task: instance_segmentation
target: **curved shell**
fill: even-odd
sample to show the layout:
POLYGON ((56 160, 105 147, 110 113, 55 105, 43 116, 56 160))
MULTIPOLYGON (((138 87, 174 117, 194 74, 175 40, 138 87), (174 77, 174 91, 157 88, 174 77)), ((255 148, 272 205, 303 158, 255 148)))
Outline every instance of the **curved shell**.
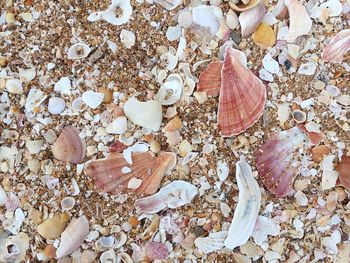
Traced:
POLYGON ((252 34, 256 29, 264 17, 266 12, 266 9, 262 1, 260 3, 251 9, 245 11, 240 14, 238 19, 241 27, 242 37, 246 37, 252 34))
POLYGON ((183 92, 183 82, 179 74, 173 74, 169 75, 167 79, 164 83, 160 88, 155 97, 155 99, 161 103, 163 105, 171 105, 179 101, 183 92))
POLYGON ((229 1, 229 4, 232 9, 236 11, 241 12, 246 11, 253 8, 258 5, 261 1, 262 0, 251 0, 246 4, 242 2, 236 3, 229 1))
POLYGON ((82 162, 86 155, 86 146, 84 141, 80 138, 78 129, 72 126, 65 126, 62 131, 60 135, 57 139, 52 146, 52 151, 54 158, 55 158, 61 161, 77 164, 82 162))
POLYGON ((324 49, 322 55, 322 59, 327 62, 337 63, 341 63, 343 59, 344 54, 350 50, 350 29, 346 29, 339 32, 333 37, 329 43, 324 49))
POLYGON ((91 51, 91 48, 87 45, 84 43, 77 43, 73 45, 68 49, 68 51, 67 56, 68 54, 68 59, 70 59, 75 60, 84 58, 88 56, 91 51))
POLYGON ((29 237, 24 233, 19 233, 18 235, 12 236, 6 238, 0 237, 0 262, 6 262, 17 263, 24 262, 26 254, 26 252, 29 248, 29 237))
POLYGON ((85 172, 87 175, 96 179, 96 187, 103 190, 103 192, 109 192, 116 193, 128 191, 134 191, 139 194, 145 194, 149 195, 156 192, 165 173, 166 173, 173 169, 176 163, 176 156, 174 153, 166 152, 162 153, 157 157, 152 156, 149 152, 137 152, 132 154, 132 166, 125 159, 123 153, 112 153, 105 159, 88 162, 85 167, 85 172), (134 187, 133 183, 142 182, 136 187, 134 187))
POLYGON ((350 189, 350 157, 348 156, 343 156, 341 161, 338 166, 339 176, 339 180, 342 185, 348 189, 350 189))
POLYGON ((227 231, 219 231, 221 232, 210 233, 208 237, 200 237, 196 238, 194 242, 196 246, 199 250, 205 254, 208 254, 221 249, 224 247, 224 241, 227 236, 227 231))
POLYGON ((119 261, 119 256, 118 258, 114 250, 110 249, 112 250, 108 250, 101 254, 100 258, 100 262, 103 263, 118 263, 119 261))
POLYGON ((61 207, 63 211, 68 211, 72 209, 75 205, 76 201, 75 202, 75 198, 68 196, 66 197, 64 197, 61 201, 61 207))
POLYGON ((262 82, 247 68, 240 63, 234 54, 234 49, 228 47, 221 75, 222 77, 220 92, 218 114, 218 127, 224 137, 228 137, 239 134, 255 124, 262 115, 263 113, 266 101, 266 89, 262 82))
POLYGON ((299 150, 308 140, 306 135, 299 127, 294 127, 288 130, 279 132, 266 141, 256 153, 256 163, 260 178, 267 189, 272 193, 279 197, 286 196, 290 191, 296 177, 300 172, 301 168, 301 154, 299 150))
POLYGON ((221 71, 223 66, 223 62, 221 61, 215 61, 217 62, 212 62, 208 64, 207 69, 202 72, 201 73, 199 77, 199 81, 197 85, 197 91, 201 92, 205 92, 208 94, 206 95, 214 96, 219 95, 220 91, 221 81, 221 71))
POLYGON ((168 10, 172 10, 174 9, 182 3, 182 0, 154 0, 154 2, 160 5, 166 9, 168 10))

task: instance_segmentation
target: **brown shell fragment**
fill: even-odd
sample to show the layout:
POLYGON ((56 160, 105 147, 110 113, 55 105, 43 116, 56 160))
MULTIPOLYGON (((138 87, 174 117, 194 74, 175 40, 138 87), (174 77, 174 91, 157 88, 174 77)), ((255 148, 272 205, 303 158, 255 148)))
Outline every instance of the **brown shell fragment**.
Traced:
POLYGON ((221 72, 223 64, 222 60, 217 62, 213 62, 209 63, 207 69, 202 72, 199 77, 199 81, 197 87, 197 91, 201 92, 205 92, 208 94, 206 95, 214 96, 219 95, 220 91, 221 81, 221 72))
POLYGON ((344 156, 338 166, 339 176, 339 180, 341 183, 345 188, 350 189, 350 156, 344 156))
POLYGON ((81 139, 79 135, 79 131, 76 127, 70 126, 65 126, 62 131, 60 135, 57 139, 52 146, 52 153, 54 157, 58 160, 75 164, 81 163, 86 155, 86 147, 85 142, 81 139))
POLYGON ((323 160, 324 156, 328 155, 330 152, 330 148, 324 145, 318 145, 320 146, 315 146, 312 150, 312 158, 315 163, 319 163, 323 160))

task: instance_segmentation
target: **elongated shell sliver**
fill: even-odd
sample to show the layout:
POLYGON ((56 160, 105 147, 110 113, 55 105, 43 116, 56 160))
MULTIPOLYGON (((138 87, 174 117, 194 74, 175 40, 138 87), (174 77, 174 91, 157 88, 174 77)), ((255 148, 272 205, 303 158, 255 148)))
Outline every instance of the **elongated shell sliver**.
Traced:
POLYGON ((234 216, 228 232, 228 235, 223 244, 229 249, 233 249, 237 247, 246 243, 253 232, 259 211, 261 203, 261 194, 259 186, 253 176, 251 167, 247 162, 243 156, 236 164, 236 177, 237 183, 239 190, 239 199, 238 204, 234 213, 234 216))

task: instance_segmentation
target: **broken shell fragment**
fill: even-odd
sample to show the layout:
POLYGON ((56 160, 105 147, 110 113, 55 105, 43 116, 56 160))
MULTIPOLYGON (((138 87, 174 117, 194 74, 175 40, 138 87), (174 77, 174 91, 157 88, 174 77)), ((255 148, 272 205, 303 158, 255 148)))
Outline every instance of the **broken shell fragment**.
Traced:
POLYGON ((170 11, 174 9, 179 6, 182 2, 182 0, 154 0, 154 2, 160 5, 170 11))
POLYGON ((266 11, 263 1, 261 1, 258 5, 253 8, 243 12, 239 15, 239 21, 241 28, 242 37, 246 37, 252 34, 256 29, 262 20, 265 15, 266 11))
POLYGON ((312 154, 312 158, 314 162, 319 163, 323 160, 323 158, 329 154, 330 152, 330 148, 325 145, 318 145, 320 146, 316 146, 311 150, 312 154))
POLYGON ((134 191, 139 194, 144 194, 149 195, 155 193, 158 189, 163 176, 174 168, 176 164, 176 157, 174 153, 168 152, 161 153, 158 157, 154 157, 150 152, 137 152, 132 154, 132 166, 125 159, 123 153, 112 153, 105 159, 88 162, 85 167, 85 172, 87 175, 96 179, 96 187, 103 190, 105 192, 111 192, 116 193, 128 191, 134 191), (139 182, 138 187, 133 187, 134 183, 136 183, 139 182))
POLYGON ((29 237, 24 233, 19 233, 19 234, 5 238, 1 237, 0 240, 0 262, 9 263, 17 263, 24 262, 25 260, 26 253, 29 248, 29 237))
POLYGON ((53 97, 49 99, 48 106, 48 111, 52 114, 60 114, 64 109, 66 105, 64 99, 57 97, 53 97))
POLYGON ((307 117, 305 112, 297 109, 292 112, 292 116, 296 123, 303 123, 305 122, 307 117))
POLYGON ((85 91, 82 95, 82 99, 84 103, 88 106, 93 109, 95 109, 103 102, 104 94, 102 93, 96 92, 89 90, 90 91, 85 91))
POLYGON ((87 218, 83 215, 76 219, 71 222, 61 235, 61 241, 56 253, 58 259, 59 259, 68 255, 75 251, 83 242, 86 237, 89 233, 89 222, 87 218))
POLYGON ((350 50, 350 29, 346 29, 339 32, 335 35, 324 49, 322 53, 322 59, 327 62, 337 63, 341 63, 343 59, 344 54, 350 50))
POLYGON ((164 130, 167 132, 172 132, 178 130, 182 128, 182 123, 181 119, 177 116, 176 116, 172 119, 165 125, 164 130))
POLYGON ((22 94, 23 92, 23 90, 22 81, 18 79, 10 79, 6 81, 6 85, 5 86, 7 91, 12 94, 22 94))
POLYGON ((74 207, 75 203, 75 199, 72 197, 64 197, 61 201, 61 207, 63 211, 66 211, 70 210, 74 207))
POLYGON ((339 180, 344 187, 348 189, 350 189, 350 157, 348 156, 343 156, 338 166, 339 176, 339 180))
POLYGON ((32 88, 29 92, 29 93, 27 97, 25 105, 25 109, 27 112, 31 112, 32 111, 36 108, 45 100, 47 96, 45 93, 38 89, 32 88))
POLYGON ((261 194, 259 186, 256 180, 254 179, 251 167, 247 162, 243 156, 236 164, 236 177, 237 183, 239 190, 239 199, 238 204, 235 210, 232 222, 229 229, 227 237, 224 242, 225 246, 230 249, 233 249, 238 246, 245 244, 248 240, 251 235, 252 235, 259 211, 261 203, 261 194))
POLYGON ((140 213, 148 213, 152 214, 160 211, 167 208, 176 208, 190 203, 195 196, 196 196, 198 192, 197 188, 193 185, 187 182, 180 180, 175 180, 170 183, 162 188, 154 195, 136 200, 135 207, 138 209, 140 213))
POLYGON ((130 121, 142 127, 150 129, 154 131, 158 131, 161 125, 162 121, 162 106, 160 102, 151 100, 146 102, 139 102, 136 98, 132 97, 125 102, 124 106, 124 110, 125 114, 130 121))
POLYGON ((37 227, 37 231, 43 238, 48 239, 54 239, 58 238, 65 228, 67 223, 67 220, 66 215, 62 214, 57 214, 52 217, 53 218, 48 218, 37 227))
POLYGON ((302 167, 301 162, 303 152, 299 151, 308 140, 304 132, 296 126, 288 130, 279 132, 266 141, 256 153, 256 159, 257 169, 260 177, 267 190, 279 197, 286 196, 290 191, 296 177, 300 172, 302 167))
POLYGON ((274 46, 276 42, 276 37, 274 32, 271 26, 268 24, 264 22, 261 22, 260 24, 254 33, 253 32, 252 38, 256 45, 257 44, 260 48, 264 49, 267 49, 274 46))
POLYGON ((77 43, 73 45, 69 48, 67 55, 68 55, 68 59, 70 59, 75 60, 84 58, 88 56, 91 51, 91 48, 87 45, 84 43, 77 43))
POLYGON ((200 237, 196 238, 194 242, 196 246, 199 250, 205 254, 208 254, 221 249, 224 247, 224 241, 227 236, 227 231, 219 231, 221 232, 210 233, 208 237, 200 237))
POLYGON ((82 162, 86 155, 86 149, 85 142, 80 138, 79 133, 80 133, 78 129, 72 126, 65 126, 62 131, 60 135, 52 146, 52 151, 54 158, 55 158, 61 161, 68 162, 76 164, 82 162))
POLYGON ((219 7, 215 6, 212 6, 200 5, 193 8, 192 13, 193 22, 198 25, 208 30, 213 35, 214 35, 218 32, 220 27, 220 23, 219 20, 222 19, 222 11, 219 7))
POLYGON ((115 251, 113 249, 109 249, 111 250, 108 250, 102 253, 100 257, 100 262, 103 263, 116 263, 121 262, 118 259, 118 258, 115 251))
POLYGON ((215 61, 217 62, 212 62, 208 64, 207 69, 202 72, 201 73, 199 77, 199 81, 197 85, 197 91, 201 92, 205 92, 210 96, 214 96, 219 95, 220 91, 221 81, 221 71, 223 66, 223 62, 221 61, 215 61))
POLYGON ((262 0, 254 0, 248 1, 248 3, 241 2, 235 3, 235 1, 231 1, 231 0, 229 2, 229 6, 234 10, 240 12, 246 11, 253 8, 258 5, 261 1, 262 0))
POLYGON ((163 105, 171 105, 175 103, 180 100, 181 97, 183 92, 183 82, 179 74, 173 74, 169 75, 167 79, 164 83, 160 88, 155 97, 155 99, 161 103, 163 105))
POLYGON ((266 101, 266 89, 262 82, 247 68, 243 65, 241 63, 234 54, 235 50, 231 48, 227 48, 224 64, 221 74, 222 79, 220 91, 218 113, 218 127, 223 137, 228 137, 239 134, 255 124, 262 115, 263 113, 266 101))

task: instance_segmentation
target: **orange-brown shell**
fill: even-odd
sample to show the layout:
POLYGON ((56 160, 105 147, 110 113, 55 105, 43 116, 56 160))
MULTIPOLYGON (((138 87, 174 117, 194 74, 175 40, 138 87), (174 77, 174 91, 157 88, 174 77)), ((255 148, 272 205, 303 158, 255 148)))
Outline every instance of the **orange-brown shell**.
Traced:
POLYGON ((350 189, 350 157, 348 156, 344 156, 338 166, 339 176, 339 180, 341 183, 345 188, 350 189))
POLYGON ((223 62, 221 61, 215 61, 217 62, 212 62, 208 64, 207 69, 200 73, 199 80, 197 87, 198 92, 205 92, 208 94, 206 95, 214 96, 219 95, 220 91, 221 81, 221 72, 223 64, 223 62))

